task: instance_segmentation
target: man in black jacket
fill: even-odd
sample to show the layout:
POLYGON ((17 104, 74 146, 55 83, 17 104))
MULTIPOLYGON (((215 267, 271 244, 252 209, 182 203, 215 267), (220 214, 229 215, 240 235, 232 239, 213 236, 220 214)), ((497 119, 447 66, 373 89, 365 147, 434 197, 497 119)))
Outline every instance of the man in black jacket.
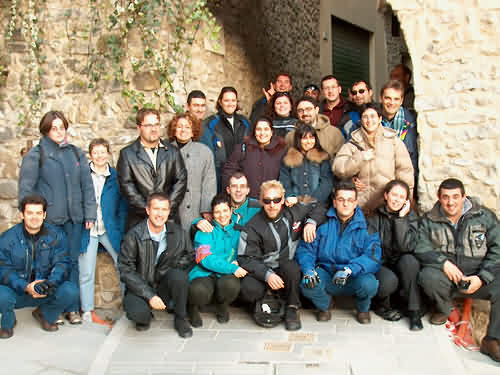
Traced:
POLYGON ((170 211, 170 203, 168 197, 162 193, 154 193, 148 198, 146 210, 148 217, 133 228, 126 234, 121 246, 118 262, 121 281, 126 285, 126 291, 123 303, 127 317, 135 322, 137 331, 143 331, 149 329, 152 316, 152 310, 164 310, 168 307, 173 309, 175 315, 174 326, 180 336, 186 338, 192 336, 192 330, 186 318, 186 307, 189 287, 188 278, 188 272, 194 259, 194 255, 191 244, 184 232, 178 225, 172 222, 167 223, 170 211))
POLYGON ((180 151, 168 142, 160 139, 160 113, 154 109, 144 108, 138 111, 136 119, 139 136, 136 141, 121 150, 117 166, 117 170, 121 193, 127 200, 129 204, 129 211, 127 225, 127 230, 147 217, 146 212, 146 200, 150 194, 160 192, 167 194, 171 203, 171 217, 177 219, 177 209, 184 197, 187 184, 187 172, 180 151))
MULTIPOLYGON (((298 310, 300 306, 299 285, 301 278, 301 272, 298 264, 294 259, 295 251, 305 217, 311 209, 307 206, 298 204, 292 207, 284 207, 285 198, 283 185, 275 179, 262 183, 260 194, 260 201, 263 208, 242 228, 238 250, 238 263, 250 273, 241 280, 241 298, 248 303, 257 304, 263 299, 268 289, 282 294, 286 304, 284 317, 286 330, 297 330, 301 328, 301 324, 298 310)), ((257 324, 267 326, 261 323, 257 313, 255 316, 257 324)), ((264 305, 262 302, 262 312, 265 312, 264 305)), ((260 306, 256 306, 256 313, 258 312, 260 306)), ((314 222, 322 221, 318 219, 314 222)))

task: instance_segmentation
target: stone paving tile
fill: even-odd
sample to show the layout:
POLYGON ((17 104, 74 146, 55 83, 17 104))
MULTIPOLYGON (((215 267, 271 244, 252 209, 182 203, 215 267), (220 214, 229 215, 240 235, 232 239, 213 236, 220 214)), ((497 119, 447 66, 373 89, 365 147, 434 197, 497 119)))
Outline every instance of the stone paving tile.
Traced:
POLYGON ((150 362, 136 363, 134 364, 117 362, 112 364, 106 373, 108 375, 141 375, 164 374, 192 374, 195 366, 191 363, 170 363, 157 361, 155 362, 150 362))
POLYGON ((196 365, 195 371, 207 372, 213 375, 274 375, 274 369, 273 365, 269 364, 250 364, 234 363, 226 364, 213 363, 209 364, 196 365))
POLYGON ((181 352, 190 353, 207 352, 229 352, 252 351, 263 351, 263 344, 261 340, 249 341, 245 341, 241 340, 237 341, 231 340, 210 340, 196 339, 186 340, 181 352))
POLYGON ((329 364, 319 363, 317 364, 277 364, 275 367, 275 375, 325 375, 329 374, 334 375, 352 375, 348 368, 345 364, 329 364))
POLYGON ((226 363, 231 362, 235 362, 240 360, 240 352, 199 352, 195 354, 191 352, 167 352, 164 356, 164 360, 168 362, 183 362, 185 361, 190 363, 195 361, 197 363, 213 362, 226 363))

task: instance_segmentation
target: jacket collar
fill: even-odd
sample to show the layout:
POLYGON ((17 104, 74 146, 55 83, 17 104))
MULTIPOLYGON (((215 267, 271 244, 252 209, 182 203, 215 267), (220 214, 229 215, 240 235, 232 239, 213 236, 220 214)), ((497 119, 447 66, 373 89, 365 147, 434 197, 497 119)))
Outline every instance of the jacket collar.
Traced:
MULTIPOLYGON (((358 204, 355 210, 354 214, 349 225, 349 227, 353 225, 366 227, 366 220, 363 213, 361 209, 358 204)), ((339 222, 340 224, 340 219, 338 218, 336 209, 332 206, 328 209, 328 210, 326 214, 327 217, 335 220, 339 222)))
MULTIPOLYGON (((464 217, 474 216, 481 213, 481 206, 478 199, 473 197, 468 197, 467 195, 464 205, 464 209, 460 221, 464 217)), ((442 209, 442 207, 439 201, 437 201, 432 208, 426 215, 427 218, 432 221, 445 223, 452 224, 452 223, 445 215, 442 209)))

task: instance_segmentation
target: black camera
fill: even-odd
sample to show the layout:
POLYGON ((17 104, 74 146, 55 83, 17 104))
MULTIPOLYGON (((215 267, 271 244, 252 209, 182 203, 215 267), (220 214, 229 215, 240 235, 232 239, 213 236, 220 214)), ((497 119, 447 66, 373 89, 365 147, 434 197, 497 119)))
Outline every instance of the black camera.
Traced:
POLYGON ((470 285, 470 281, 468 280, 460 280, 457 287, 458 287, 459 290, 466 290, 468 289, 470 285))

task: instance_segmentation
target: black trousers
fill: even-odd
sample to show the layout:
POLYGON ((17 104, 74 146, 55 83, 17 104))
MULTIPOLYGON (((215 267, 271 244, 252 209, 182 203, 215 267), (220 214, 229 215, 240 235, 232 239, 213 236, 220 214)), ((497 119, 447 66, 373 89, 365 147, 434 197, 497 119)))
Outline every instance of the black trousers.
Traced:
POLYGON ((395 264, 381 266, 380 270, 375 275, 379 282, 379 287, 376 298, 376 302, 383 307, 390 308, 390 296, 399 289, 402 295, 407 300, 409 311, 420 311, 422 307, 421 294, 420 288, 417 281, 418 275, 420 268, 420 264, 416 258, 411 254, 403 254, 395 264))
MULTIPOLYGON (((157 288, 157 294, 170 309, 172 309, 176 317, 182 318, 186 318, 186 308, 189 288, 188 275, 185 271, 178 269, 169 269, 165 277, 160 282, 157 288)), ((149 324, 152 318, 152 309, 147 300, 128 291, 127 290, 123 302, 124 309, 128 318, 135 323, 145 324, 149 324)))
POLYGON ((420 271, 418 281, 424 291, 436 304, 438 310, 443 313, 448 315, 452 311, 453 307, 452 298, 459 297, 491 300, 491 307, 490 318, 487 334, 490 338, 500 339, 500 278, 498 275, 489 285, 484 285, 473 294, 464 294, 459 292, 455 284, 451 282, 442 270, 432 267, 425 267, 420 271))
MULTIPOLYGON (((301 279, 301 273, 299 265, 293 260, 288 260, 281 263, 279 268, 272 270, 284 280, 284 289, 280 290, 280 292, 286 300, 288 305, 300 306, 300 299, 299 286, 301 279)), ((241 280, 241 287, 240 296, 243 301, 253 304, 257 301, 263 298, 268 288, 267 283, 257 279, 250 274, 249 274, 241 280)))
POLYGON ((213 299, 216 304, 224 304, 228 305, 236 299, 240 291, 240 280, 233 275, 226 275, 219 277, 213 276, 198 278, 192 280, 189 289, 189 305, 198 306, 206 305, 212 302, 213 299))

